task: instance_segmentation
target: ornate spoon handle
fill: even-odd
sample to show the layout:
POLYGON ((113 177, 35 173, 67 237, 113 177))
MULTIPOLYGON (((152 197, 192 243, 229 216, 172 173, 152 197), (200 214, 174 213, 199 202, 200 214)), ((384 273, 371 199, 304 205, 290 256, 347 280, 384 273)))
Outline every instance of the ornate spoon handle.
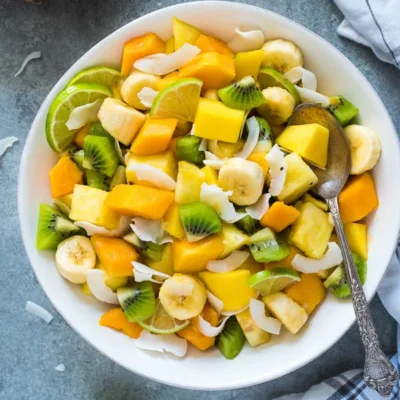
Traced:
POLYGON ((375 329, 368 305, 348 244, 339 212, 338 202, 337 197, 328 201, 329 208, 333 218, 335 227, 340 243, 343 255, 344 263, 347 279, 351 289, 353 305, 361 337, 366 353, 364 371, 364 379, 367 385, 372 389, 378 392, 381 396, 388 397, 391 393, 394 386, 396 385, 398 377, 396 370, 381 349, 378 336, 375 329))

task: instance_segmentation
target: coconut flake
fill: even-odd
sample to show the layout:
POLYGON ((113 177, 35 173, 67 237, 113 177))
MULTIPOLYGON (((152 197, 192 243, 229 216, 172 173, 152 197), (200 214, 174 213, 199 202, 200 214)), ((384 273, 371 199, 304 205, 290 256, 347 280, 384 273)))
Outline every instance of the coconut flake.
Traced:
POLYGON ((139 180, 144 180, 152 183, 161 189, 171 191, 175 190, 176 186, 176 182, 168 175, 164 172, 157 168, 147 164, 134 164, 130 166, 129 165, 128 170, 134 171, 136 175, 139 180))
POLYGON ((59 365, 55 367, 55 370, 59 372, 64 372, 65 370, 65 365, 63 363, 59 364, 59 365))
POLYGON ((198 150, 201 151, 207 151, 207 139, 204 139, 204 137, 200 143, 198 150))
POLYGON ((158 243, 158 240, 162 239, 163 233, 163 225, 162 220, 150 220, 140 217, 136 217, 131 220, 135 223, 131 224, 131 228, 136 235, 138 236, 140 240, 145 241, 149 241, 154 243, 158 243))
POLYGON ((250 306, 250 314, 256 325, 261 329, 265 331, 275 335, 279 335, 282 323, 278 319, 265 316, 265 305, 262 301, 251 298, 249 308, 250 306))
POLYGON ((239 314, 244 311, 248 309, 249 305, 246 306, 241 309, 232 311, 223 312, 219 313, 223 316, 231 316, 239 314))
POLYGON ((222 319, 220 323, 217 327, 212 326, 209 322, 204 319, 199 315, 198 318, 198 328, 200 332, 204 335, 208 337, 215 337, 222 332, 226 322, 229 318, 228 316, 222 319))
POLYGON ((256 146, 258 142, 260 132, 260 128, 255 116, 254 118, 254 116, 252 117, 246 121, 246 125, 248 130, 248 136, 244 145, 243 149, 239 152, 235 154, 235 158, 236 157, 247 159, 253 151, 256 146))
POLYGON ((233 40, 228 43, 228 47, 236 53, 241 52, 246 52, 259 49, 264 44, 265 40, 264 33, 260 30, 254 30, 246 32, 241 31, 240 27, 235 27, 235 34, 233 40))
POLYGON ((114 142, 114 146, 120 162, 121 162, 122 165, 126 166, 126 157, 123 155, 122 150, 120 144, 118 140, 115 140, 114 142))
POLYGON ((161 335, 152 334, 144 329, 139 337, 139 338, 134 341, 136 347, 142 350, 156 351, 161 353, 168 352, 178 357, 182 357, 186 354, 187 350, 187 340, 180 338, 174 334, 161 335))
POLYGON ((221 219, 228 222, 232 219, 236 217, 236 211, 233 205, 229 200, 229 196, 231 196, 233 192, 231 191, 223 191, 223 189, 218 186, 214 184, 210 185, 206 183, 202 183, 201 187, 200 196, 201 201, 214 208, 217 212, 221 219))
POLYGON ((0 140, 0 157, 5 153, 7 149, 11 147, 14 143, 18 141, 18 140, 19 139, 14 136, 10 136, 0 140))
POLYGON ((249 255, 249 253, 245 251, 233 251, 229 256, 221 260, 214 260, 207 263, 206 269, 212 272, 219 273, 229 272, 236 269, 245 262, 249 255))
POLYGON ((246 207, 246 211, 248 215, 254 219, 259 220, 261 219, 268 210, 269 208, 269 201, 271 197, 271 193, 266 193, 268 194, 263 194, 255 204, 250 206, 246 207))
POLYGON ((168 289, 168 293, 169 293, 173 296, 191 296, 193 292, 193 284, 186 282, 181 282, 174 280, 169 280, 163 284, 166 285, 168 289))
POLYGON ((296 270, 305 273, 316 273, 320 271, 328 269, 338 265, 343 261, 342 253, 340 247, 334 242, 329 242, 327 251, 322 258, 318 259, 308 258, 297 254, 292 261, 292 267, 296 270))
POLYGON ((117 294, 112 291, 112 289, 107 286, 104 281, 104 271, 99 269, 91 269, 86 272, 87 283, 90 290, 94 296, 99 300, 106 303, 113 304, 119 304, 117 294))
POLYGON ((82 127, 91 122, 98 121, 98 114, 104 99, 98 99, 92 103, 84 104, 86 105, 79 106, 73 109, 65 125, 66 125, 69 130, 73 130, 78 129, 82 127))
POLYGON ((271 179, 270 183, 269 192, 273 196, 278 196, 283 189, 286 177, 287 171, 287 167, 285 158, 283 153, 276 143, 265 157, 269 165, 269 172, 271 179))
POLYGON ((209 151, 205 151, 205 159, 207 160, 220 161, 224 161, 222 160, 221 160, 213 153, 209 151))
POLYGON ((153 279, 153 276, 158 276, 158 277, 167 279, 170 278, 170 275, 161 272, 153 269, 144 264, 136 262, 132 262, 132 264, 134 268, 134 277, 136 282, 150 281, 156 283, 161 284, 162 282, 158 280, 153 279))
POLYGON ((217 313, 219 316, 224 306, 224 304, 219 298, 214 295, 209 291, 207 291, 207 299, 210 304, 214 309, 217 313))
POLYGON ((284 74, 284 75, 290 82, 294 83, 294 84, 299 82, 300 81, 302 82, 302 86, 303 88, 311 90, 316 91, 317 87, 317 81, 316 77, 314 73, 300 66, 298 66, 293 68, 284 74))
POLYGON ((328 107, 330 103, 328 97, 317 92, 303 87, 296 86, 296 88, 299 93, 302 102, 307 102, 316 103, 321 105, 324 107, 328 107))
POLYGON ((85 230, 88 236, 92 236, 97 235, 112 237, 121 237, 126 234, 129 230, 130 218, 122 215, 118 229, 110 230, 106 228, 98 226, 88 222, 84 221, 78 221, 74 222, 75 225, 85 230))
POLYGON ((41 53, 40 51, 36 51, 31 53, 24 59, 20 68, 16 74, 13 76, 15 77, 19 76, 24 70, 27 64, 32 60, 41 58, 41 53))
POLYGON ((186 43, 176 51, 168 55, 162 54, 155 54, 138 60, 132 65, 137 69, 143 72, 151 73, 155 75, 165 75, 176 70, 177 70, 192 60, 196 56, 202 51, 199 48, 188 43, 186 43))
POLYGON ((27 301, 26 306, 26 311, 44 320, 47 324, 51 322, 53 318, 53 317, 47 310, 35 303, 30 301, 27 301))
POLYGON ((189 133, 189 135, 194 136, 195 134, 195 125, 193 124, 191 129, 189 133))
POLYGON ((225 160, 221 160, 214 154, 208 151, 205 151, 205 160, 202 162, 207 166, 209 166, 214 169, 219 170, 221 169, 225 162, 225 160))
POLYGON ((159 92, 152 89, 153 88, 147 87, 143 87, 142 89, 137 95, 142 105, 147 108, 151 108, 154 101, 159 92))

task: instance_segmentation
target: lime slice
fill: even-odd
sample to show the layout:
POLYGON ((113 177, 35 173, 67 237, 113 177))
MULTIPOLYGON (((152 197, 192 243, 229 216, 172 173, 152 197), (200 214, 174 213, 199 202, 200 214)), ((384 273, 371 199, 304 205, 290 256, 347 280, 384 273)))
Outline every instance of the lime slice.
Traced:
POLYGON ((164 309, 159 300, 158 300, 155 314, 151 317, 146 320, 138 322, 143 328, 152 333, 161 334, 170 334, 175 333, 185 328, 190 324, 190 320, 182 321, 178 320, 171 317, 164 309))
POLYGON ((183 78, 171 84, 161 91, 156 97, 153 103, 150 113, 150 117, 173 118, 177 118, 181 120, 192 122, 194 121, 196 111, 200 95, 201 88, 203 84, 201 80, 193 78, 183 78))
POLYGON ((54 100, 49 110, 46 121, 46 134, 47 140, 50 146, 54 151, 59 152, 63 151, 73 140, 75 135, 75 130, 70 131, 65 124, 68 121, 70 114, 74 108, 93 102, 97 100, 113 96, 111 91, 107 86, 91 83, 82 83, 70 86, 60 92, 54 100))
POLYGON ((95 83, 105 85, 111 89, 117 83, 121 76, 119 71, 115 69, 107 67, 102 66, 98 66, 87 69, 80 72, 71 79, 67 86, 70 86, 79 83, 95 83))
POLYGON ((263 296, 278 292, 282 290, 289 285, 295 282, 300 281, 300 277, 297 272, 288 268, 274 268, 270 270, 265 270, 257 273, 251 276, 248 280, 248 284, 256 290, 263 296))

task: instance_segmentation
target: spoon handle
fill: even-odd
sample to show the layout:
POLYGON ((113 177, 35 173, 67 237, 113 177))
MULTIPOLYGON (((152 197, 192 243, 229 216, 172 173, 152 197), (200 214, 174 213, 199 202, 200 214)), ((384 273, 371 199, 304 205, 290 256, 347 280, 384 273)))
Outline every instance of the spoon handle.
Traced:
POLYGON ((353 305, 362 341, 366 352, 364 372, 364 380, 369 387, 378 392, 381 396, 388 397, 391 393, 394 386, 396 385, 398 377, 396 370, 381 349, 378 336, 370 313, 368 305, 349 247, 340 216, 337 197, 327 201, 331 213, 342 250, 346 275, 351 289, 353 305))

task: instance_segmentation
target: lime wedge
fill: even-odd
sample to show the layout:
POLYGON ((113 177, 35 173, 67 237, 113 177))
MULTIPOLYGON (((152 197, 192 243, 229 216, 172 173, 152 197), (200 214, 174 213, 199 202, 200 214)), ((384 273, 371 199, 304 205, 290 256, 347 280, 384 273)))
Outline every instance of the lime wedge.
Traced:
POLYGON ((107 67, 101 66, 93 67, 82 71, 75 75, 70 81, 67 86, 70 86, 79 83, 95 83, 105 85, 111 89, 114 85, 116 85, 121 76, 119 71, 115 69, 107 67))
POLYGON ((248 283, 251 287, 260 292, 261 295, 264 296, 281 291, 286 287, 295 282, 300 281, 300 277, 297 272, 288 268, 274 268, 270 270, 265 270, 257 273, 253 275, 248 279, 248 283))
POLYGON ((185 328, 190 324, 190 320, 182 321, 178 320, 171 317, 164 309, 159 300, 157 302, 156 311, 154 315, 146 320, 138 322, 143 328, 152 333, 161 334, 170 334, 175 333, 185 328))
POLYGON ((200 96, 201 88, 203 84, 201 80, 193 78, 183 78, 171 84, 161 91, 156 97, 151 108, 150 115, 153 119, 154 117, 169 118, 176 118, 193 123, 197 107, 200 96))
POLYGON ((97 100, 113 96, 111 91, 107 86, 91 83, 81 83, 68 87, 59 93, 51 105, 46 120, 46 134, 47 140, 51 148, 56 152, 60 152, 67 148, 69 144, 73 141, 76 130, 69 131, 66 124, 73 109, 80 106, 93 102, 97 100))

